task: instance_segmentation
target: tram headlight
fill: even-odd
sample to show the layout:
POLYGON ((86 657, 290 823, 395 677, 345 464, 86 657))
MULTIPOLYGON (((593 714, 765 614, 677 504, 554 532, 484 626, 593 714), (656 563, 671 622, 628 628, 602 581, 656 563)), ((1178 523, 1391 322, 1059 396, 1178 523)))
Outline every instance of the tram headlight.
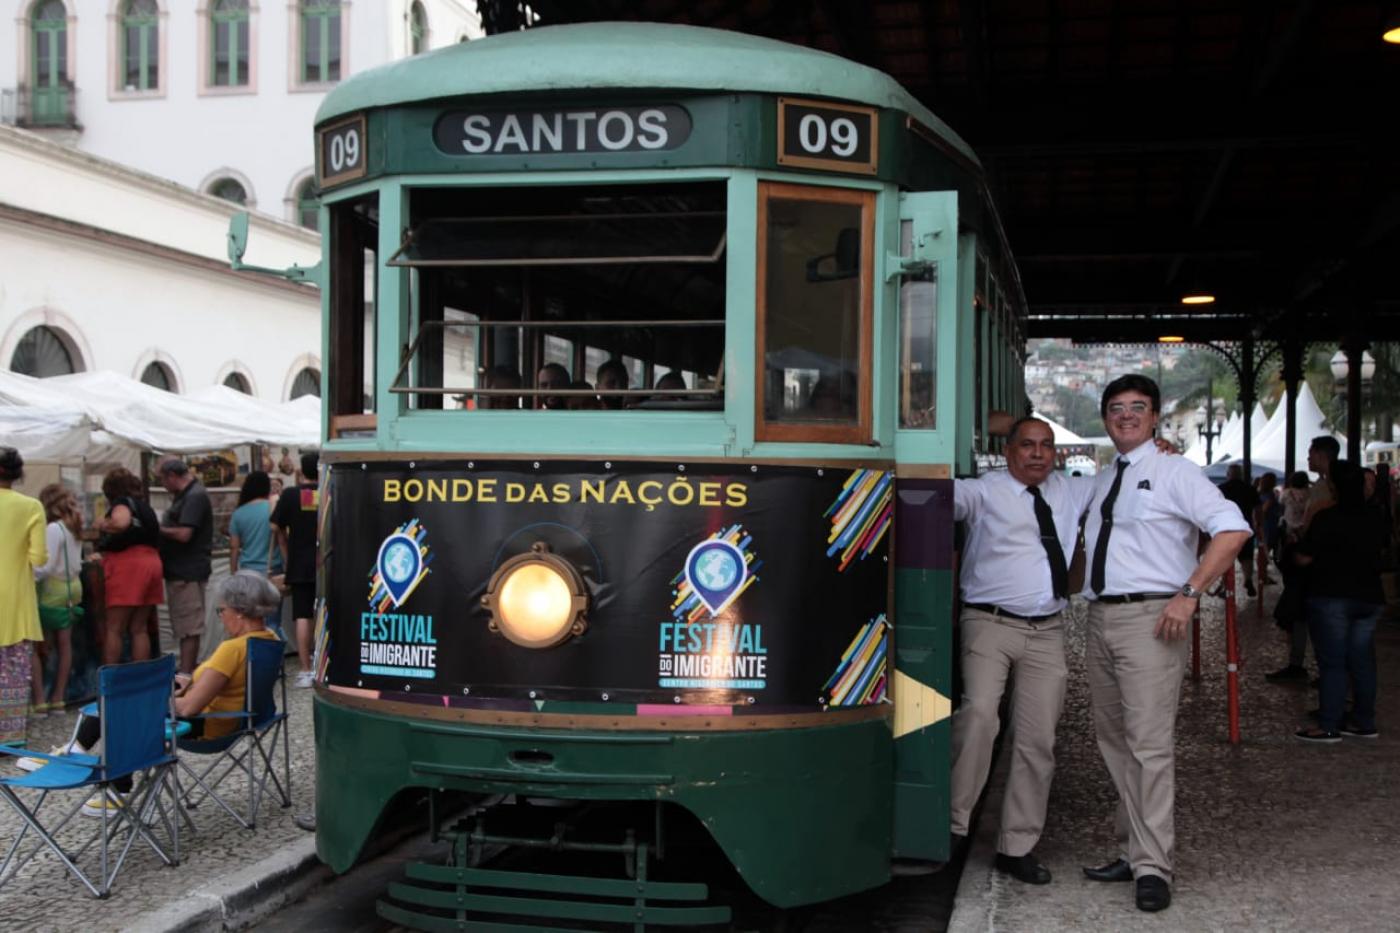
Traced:
POLYGON ((546 544, 537 541, 529 553, 518 555, 503 563, 492 576, 481 604, 491 612, 489 627, 516 644, 531 648, 545 648, 558 644, 570 636, 582 634, 586 627, 587 591, 577 570, 565 559, 552 553, 546 544))

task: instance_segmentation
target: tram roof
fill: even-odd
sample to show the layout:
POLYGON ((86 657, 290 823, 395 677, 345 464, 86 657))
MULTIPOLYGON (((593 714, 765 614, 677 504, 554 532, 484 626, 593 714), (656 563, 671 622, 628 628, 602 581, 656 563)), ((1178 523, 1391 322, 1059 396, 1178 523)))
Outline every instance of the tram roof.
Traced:
POLYGON ((596 22, 536 28, 465 42, 361 72, 330 91, 318 110, 316 124, 351 112, 454 97, 579 90, 652 89, 683 91, 777 93, 840 100, 907 112, 940 135, 970 161, 981 166, 969 145, 890 76, 876 69, 824 52, 763 37, 703 27, 634 22, 596 22))

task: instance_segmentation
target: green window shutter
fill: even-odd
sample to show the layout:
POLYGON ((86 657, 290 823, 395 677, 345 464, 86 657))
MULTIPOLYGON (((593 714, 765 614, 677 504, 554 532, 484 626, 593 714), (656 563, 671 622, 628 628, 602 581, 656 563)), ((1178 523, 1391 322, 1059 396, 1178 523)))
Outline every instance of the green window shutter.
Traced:
POLYGON ((249 82, 250 30, 247 0, 218 0, 211 9, 211 41, 210 58, 211 68, 210 81, 212 86, 235 87, 246 86, 249 82))
POLYGON ((158 10, 155 0, 129 0, 124 10, 122 21, 123 59, 122 88, 128 91, 143 91, 154 90, 159 87, 159 73, 158 10))
POLYGON ((303 83, 326 83, 338 81, 340 77, 341 10, 339 0, 303 0, 301 11, 301 75, 303 83))
POLYGON ((41 0, 32 7, 32 36, 31 101, 30 120, 35 125, 61 125, 68 120, 67 41, 67 20, 66 11, 61 0, 41 0))

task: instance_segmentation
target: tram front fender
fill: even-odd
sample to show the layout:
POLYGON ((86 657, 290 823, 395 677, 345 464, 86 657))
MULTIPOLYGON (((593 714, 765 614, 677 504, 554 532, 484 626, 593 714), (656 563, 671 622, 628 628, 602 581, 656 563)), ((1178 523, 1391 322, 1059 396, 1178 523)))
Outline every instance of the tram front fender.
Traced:
POLYGON ((804 728, 722 732, 667 732, 576 730, 539 731, 430 721, 357 709, 318 695, 315 704, 317 755, 317 845, 319 857, 338 873, 348 870, 358 858, 392 798, 405 788, 424 788, 596 800, 664 800, 686 808, 698 818, 755 893, 780 908, 815 902, 878 886, 888 879, 892 816, 892 739, 888 721, 879 718, 804 728), (520 763, 515 751, 530 749, 534 760, 549 759, 548 767, 520 763))

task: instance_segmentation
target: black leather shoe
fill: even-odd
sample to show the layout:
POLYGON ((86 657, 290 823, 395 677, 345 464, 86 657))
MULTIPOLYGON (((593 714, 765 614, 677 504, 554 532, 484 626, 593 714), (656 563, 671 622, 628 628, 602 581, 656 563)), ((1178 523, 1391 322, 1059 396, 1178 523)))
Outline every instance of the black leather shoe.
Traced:
POLYGON ((1171 902, 1171 896, 1170 887, 1164 878, 1156 875, 1146 874, 1136 880, 1136 905, 1141 911, 1154 912, 1167 908, 1171 902))
POLYGON ((995 860, 996 869, 1028 884, 1048 884, 1051 880, 1051 873, 1030 854, 1014 857, 997 852, 995 860))
POLYGON ((1132 868, 1126 860, 1119 858, 1107 864, 1096 868, 1084 867, 1083 871, 1086 877, 1092 880, 1102 882, 1124 882, 1133 880, 1132 868))

